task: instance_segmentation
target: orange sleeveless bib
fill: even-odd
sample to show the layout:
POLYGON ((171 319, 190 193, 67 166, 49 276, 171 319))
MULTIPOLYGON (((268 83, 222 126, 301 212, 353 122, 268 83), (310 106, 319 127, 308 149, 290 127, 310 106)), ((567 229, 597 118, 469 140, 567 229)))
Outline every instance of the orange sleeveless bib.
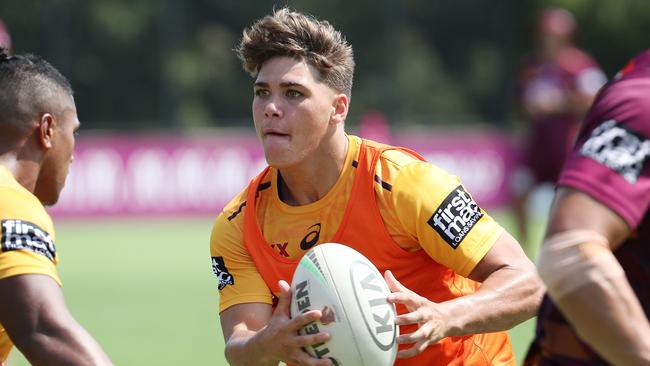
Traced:
MULTIPOLYGON (((389 269, 400 282, 408 288, 434 302, 441 302, 453 299, 475 291, 479 284, 456 274, 450 269, 432 260, 424 250, 407 252, 392 240, 384 225, 377 205, 374 187, 374 173, 376 165, 382 152, 389 149, 401 150, 424 160, 420 155, 407 149, 383 145, 364 139, 360 149, 355 179, 349 201, 341 223, 331 242, 344 244, 358 251, 368 258, 378 269, 381 273, 389 269)), ((395 364, 399 366, 412 365, 424 366, 461 365, 475 366, 492 365, 516 365, 507 332, 499 332, 446 338, 431 346, 419 356, 407 359, 398 359, 395 364)), ((278 280, 283 279, 290 283, 299 259, 292 260, 281 256, 265 241, 258 224, 256 212, 256 198, 259 184, 269 169, 268 167, 253 180, 248 188, 244 219, 244 242, 259 271, 267 285, 275 295, 279 294, 278 280)), ((400 326, 400 334, 412 333, 417 329, 416 325, 400 326)), ((406 308, 400 305, 397 309, 399 314, 406 313, 406 308)), ((410 347, 413 345, 400 345, 400 349, 410 347)))

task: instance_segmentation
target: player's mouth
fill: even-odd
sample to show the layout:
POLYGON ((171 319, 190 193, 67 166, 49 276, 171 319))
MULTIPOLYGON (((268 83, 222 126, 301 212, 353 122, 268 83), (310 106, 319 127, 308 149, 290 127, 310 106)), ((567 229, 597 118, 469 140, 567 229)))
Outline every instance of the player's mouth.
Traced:
POLYGON ((265 129, 261 132, 263 132, 263 136, 266 138, 286 138, 290 137, 290 135, 281 131, 273 129, 265 129))

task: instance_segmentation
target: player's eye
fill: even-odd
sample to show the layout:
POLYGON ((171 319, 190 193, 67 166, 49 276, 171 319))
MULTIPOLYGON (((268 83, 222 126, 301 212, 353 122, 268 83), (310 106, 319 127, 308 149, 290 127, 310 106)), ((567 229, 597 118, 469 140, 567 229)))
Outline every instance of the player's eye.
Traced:
POLYGON ((260 97, 266 97, 270 95, 270 93, 267 89, 263 89, 259 88, 261 89, 255 89, 254 92, 255 96, 260 97))
POLYGON ((291 89, 290 89, 286 91, 286 96, 292 98, 302 97, 300 96, 304 95, 299 91, 291 89))

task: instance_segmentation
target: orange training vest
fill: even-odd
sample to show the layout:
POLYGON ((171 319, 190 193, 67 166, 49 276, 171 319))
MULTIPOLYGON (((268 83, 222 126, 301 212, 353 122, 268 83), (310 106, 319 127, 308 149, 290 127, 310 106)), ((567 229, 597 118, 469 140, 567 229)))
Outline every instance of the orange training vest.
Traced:
MULTIPOLYGON (((379 144, 368 140, 363 140, 360 150, 356 175, 349 201, 340 226, 331 241, 344 244, 360 252, 376 265, 380 273, 390 269, 400 282, 408 288, 434 302, 442 302, 474 292, 478 284, 457 274, 450 269, 436 262, 423 250, 408 253, 392 240, 384 225, 377 205, 374 187, 374 175, 375 167, 382 152, 389 149, 401 150, 424 160, 420 155, 407 149, 379 144)), ((399 366, 412 365, 425 366, 451 365, 455 366, 516 365, 507 332, 498 332, 445 338, 430 347, 418 356, 406 359, 398 359, 394 364, 399 366)), ((283 279, 290 283, 299 259, 292 260, 281 256, 265 241, 258 224, 256 212, 256 197, 259 185, 269 167, 252 180, 248 188, 246 205, 244 213, 244 242, 259 271, 273 294, 279 294, 278 280, 283 279)), ((417 329, 416 325, 400 326, 400 334, 412 333, 417 329)), ((406 308, 400 305, 397 309, 399 314, 406 313, 406 308)), ((400 345, 400 349, 411 347, 413 345, 400 345)))

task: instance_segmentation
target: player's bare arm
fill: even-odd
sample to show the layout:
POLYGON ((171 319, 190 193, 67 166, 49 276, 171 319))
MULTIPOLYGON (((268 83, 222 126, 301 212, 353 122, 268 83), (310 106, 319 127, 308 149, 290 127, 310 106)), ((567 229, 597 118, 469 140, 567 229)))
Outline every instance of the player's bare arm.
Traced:
POLYGON ((220 318, 226 344, 226 358, 231 365, 277 365, 281 361, 297 365, 314 366, 328 366, 333 365, 329 359, 319 359, 312 357, 304 351, 302 347, 327 341, 330 336, 324 332, 310 335, 299 335, 298 330, 321 317, 320 310, 309 311, 291 320, 290 314, 291 292, 290 286, 284 281, 280 281, 281 294, 276 308, 273 313, 271 305, 260 303, 250 303, 234 305, 221 313, 220 318))
POLYGON ((470 274, 470 278, 481 283, 480 288, 474 293, 441 303, 436 303, 422 297, 401 285, 390 272, 386 272, 386 281, 393 292, 388 298, 388 302, 405 304, 410 312, 396 317, 396 324, 420 324, 418 329, 415 333, 399 335, 398 343, 414 345, 398 353, 399 358, 413 357, 421 353, 429 346, 446 337, 480 333, 486 333, 506 330, 521 322, 534 316, 543 295, 543 287, 536 274, 534 265, 527 257, 516 240, 505 231, 470 274))
POLYGON ((45 365, 49 366, 64 365, 69 366, 82 365, 86 366, 90 365, 105 366, 113 364, 94 340, 75 320, 69 312, 58 284, 50 276, 34 274, 27 274, 10 277, 0 280, 0 299, 13 299, 9 301, 0 301, 0 322, 5 328, 11 339, 33 366, 45 365))
POLYGON ((650 324, 622 269, 611 252, 621 245, 625 238, 629 236, 630 229, 624 220, 611 210, 586 194, 570 188, 559 188, 551 213, 551 220, 539 263, 540 273, 549 286, 548 293, 575 328, 582 339, 600 352, 603 358, 615 365, 635 365, 650 364, 650 324), (565 257, 574 257, 578 262, 571 266, 579 271, 568 268, 559 268, 552 263, 553 257, 559 254, 565 257), (559 248, 550 241, 554 238, 559 238, 558 234, 563 235, 564 247, 573 246, 576 255, 557 252, 571 250, 559 248), (597 280, 590 280, 586 272, 599 274, 597 280), (572 283, 573 288, 564 291, 564 287, 572 283), (598 299, 598 306, 593 306, 594 299, 598 299), (562 286, 554 284, 561 280, 562 286), (573 236, 577 241, 571 244, 573 236), (586 270, 581 268, 587 264, 586 270))

